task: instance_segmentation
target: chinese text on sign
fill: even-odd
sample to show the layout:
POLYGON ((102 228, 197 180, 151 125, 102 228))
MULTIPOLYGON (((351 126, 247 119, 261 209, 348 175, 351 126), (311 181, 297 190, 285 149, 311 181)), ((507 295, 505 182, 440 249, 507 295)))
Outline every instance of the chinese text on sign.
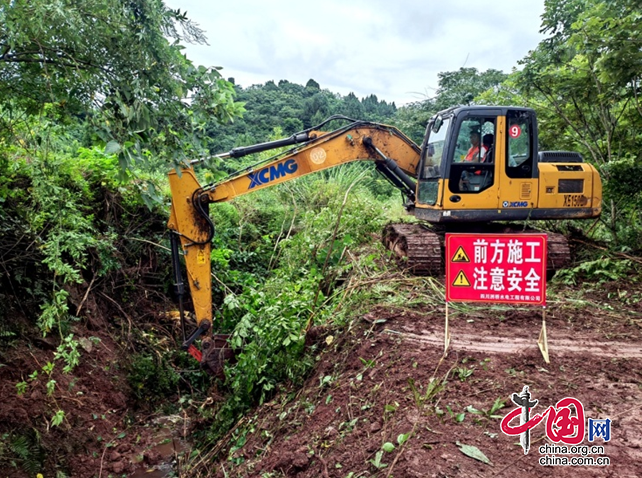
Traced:
POLYGON ((446 301, 521 303, 545 306, 546 302, 546 234, 446 234, 446 301))

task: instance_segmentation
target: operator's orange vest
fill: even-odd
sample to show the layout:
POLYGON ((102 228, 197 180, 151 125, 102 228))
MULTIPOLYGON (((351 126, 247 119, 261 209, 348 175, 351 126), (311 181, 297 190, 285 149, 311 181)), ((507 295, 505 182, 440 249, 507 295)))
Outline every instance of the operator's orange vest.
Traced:
POLYGON ((479 151, 479 146, 472 146, 468 151, 468 152, 464 159, 466 160, 464 161, 472 161, 475 157, 475 155, 478 155, 479 151))

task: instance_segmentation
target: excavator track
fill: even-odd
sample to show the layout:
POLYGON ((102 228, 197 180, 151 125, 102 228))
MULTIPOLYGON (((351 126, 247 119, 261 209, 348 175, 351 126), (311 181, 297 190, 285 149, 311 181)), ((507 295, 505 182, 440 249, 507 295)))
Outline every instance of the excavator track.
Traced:
POLYGON ((419 224, 390 224, 383 230, 383 244, 394 253, 401 266, 416 275, 438 275, 443 274, 442 240, 438 234, 419 224))
MULTIPOLYGON (((445 231, 436 231, 420 224, 389 224, 383 230, 382 241, 387 248, 393 252, 401 267, 416 275, 423 275, 436 276, 444 274, 443 244, 445 231)), ((571 262, 571 252, 566 237, 561 234, 547 232, 547 275, 550 279, 557 270, 563 269, 569 266, 571 262)), ((485 224, 482 230, 472 227, 467 231, 460 230, 456 232, 487 233, 504 233, 513 234, 542 232, 535 230, 531 230, 503 225, 494 225, 485 224)))
POLYGON ((498 232, 511 234, 530 233, 543 233, 547 234, 547 278, 552 278, 556 271, 568 267, 571 263, 571 254, 568 242, 566 238, 563 234, 555 233, 533 229, 528 229, 524 230, 523 227, 512 227, 508 226, 503 228, 498 232))
POLYGON ((561 234, 547 232, 547 275, 550 279, 556 271, 569 267, 571 263, 571 254, 569 245, 566 237, 561 234))

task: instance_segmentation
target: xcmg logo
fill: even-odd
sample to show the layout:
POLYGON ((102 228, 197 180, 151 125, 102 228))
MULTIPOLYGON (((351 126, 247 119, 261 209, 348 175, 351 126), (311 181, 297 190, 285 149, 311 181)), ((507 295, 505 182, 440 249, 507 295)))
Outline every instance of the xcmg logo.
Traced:
POLYGON ((503 201, 502 206, 505 208, 511 208, 528 207, 528 202, 526 201, 521 201, 517 202, 513 201, 503 201))
POLYGON ((256 186, 264 185, 272 181, 293 173, 297 171, 298 165, 294 159, 290 159, 282 163, 265 168, 257 172, 248 174, 248 176, 251 181, 248 189, 252 189, 256 186))

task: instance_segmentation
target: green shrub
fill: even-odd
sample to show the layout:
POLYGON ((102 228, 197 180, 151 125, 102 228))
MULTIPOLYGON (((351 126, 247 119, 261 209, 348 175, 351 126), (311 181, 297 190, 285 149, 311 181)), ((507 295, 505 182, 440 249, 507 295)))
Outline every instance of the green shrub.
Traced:
POLYGON ((131 357, 128 375, 128 381, 135 395, 140 401, 147 400, 154 403, 159 399, 175 393, 178 382, 180 377, 167 361, 160 357, 155 357, 148 354, 136 354, 131 357))
MULTIPOLYGON (((338 317, 334 313, 342 294, 336 294, 337 278, 349 275, 353 265, 351 253, 371 242, 391 216, 391 204, 375 198, 372 191, 365 185, 368 179, 362 168, 321 179, 310 177, 284 184, 277 188, 251 195, 255 212, 247 214, 247 204, 232 203, 233 208, 243 211, 237 217, 226 204, 215 214, 224 219, 218 226, 217 247, 212 253, 215 274, 225 278, 226 287, 222 294, 217 325, 231 333, 231 346, 237 350, 236 361, 226 366, 226 386, 229 390, 228 401, 219 409, 209 438, 214 439, 224 433, 240 414, 256 403, 270 399, 280 384, 300 383, 311 369, 313 362, 312 350, 305 347, 305 329, 312 324, 331 324, 335 320, 345 320, 343 313, 338 317), (268 236, 254 257, 246 250, 247 265, 238 260, 242 251, 234 242, 238 217, 244 215, 252 222, 243 224, 246 230, 261 230, 270 214, 278 215, 286 225, 278 228, 286 233, 268 236), (268 257, 270 251, 270 261, 264 274, 245 273, 268 257), (280 195, 281 205, 273 200, 280 195)), ((373 259, 369 256, 361 271, 368 271, 373 259)))

